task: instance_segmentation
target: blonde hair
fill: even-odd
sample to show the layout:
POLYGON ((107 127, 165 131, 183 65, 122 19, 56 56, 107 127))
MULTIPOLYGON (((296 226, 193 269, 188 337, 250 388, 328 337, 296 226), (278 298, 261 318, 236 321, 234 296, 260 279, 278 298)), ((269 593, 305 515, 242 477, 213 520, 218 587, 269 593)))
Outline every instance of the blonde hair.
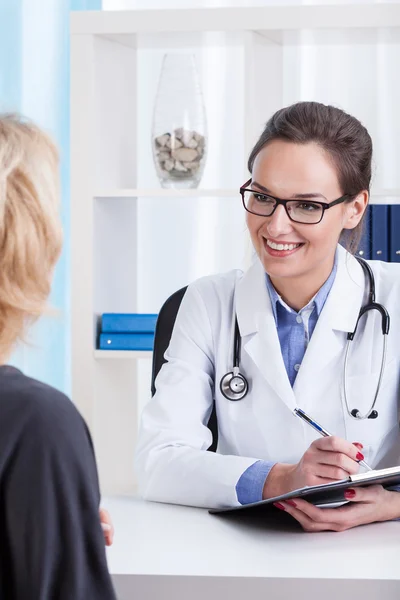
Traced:
POLYGON ((59 213, 59 182, 58 153, 55 146, 49 137, 35 125, 15 115, 0 115, 0 359, 4 359, 11 351, 16 341, 24 336, 25 327, 32 322, 44 312, 50 291, 53 269, 61 251, 62 235, 59 213))

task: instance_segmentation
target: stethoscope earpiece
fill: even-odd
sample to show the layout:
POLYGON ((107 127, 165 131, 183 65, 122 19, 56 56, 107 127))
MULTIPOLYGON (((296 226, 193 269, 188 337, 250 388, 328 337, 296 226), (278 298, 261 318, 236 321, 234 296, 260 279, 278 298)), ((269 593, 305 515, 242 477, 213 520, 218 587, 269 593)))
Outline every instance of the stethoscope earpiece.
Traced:
MULTIPOLYGON (((351 416, 352 416, 357 419, 362 419, 362 416, 359 410, 357 409, 353 409, 351 412, 351 416)), ((378 417, 378 413, 376 410, 372 410, 370 414, 369 414, 367 418, 370 419, 375 419, 378 417)))

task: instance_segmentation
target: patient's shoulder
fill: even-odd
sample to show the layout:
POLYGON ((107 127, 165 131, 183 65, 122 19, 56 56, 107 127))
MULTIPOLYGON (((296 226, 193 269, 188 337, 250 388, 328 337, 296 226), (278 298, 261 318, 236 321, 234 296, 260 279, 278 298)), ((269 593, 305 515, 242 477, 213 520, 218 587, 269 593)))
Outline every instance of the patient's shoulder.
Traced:
POLYGON ((59 431, 70 427, 83 426, 83 420, 75 406, 65 394, 51 386, 23 374, 20 370, 4 364, 0 369, 0 420, 7 423, 9 427, 22 431, 34 425, 37 431, 55 429, 59 431))

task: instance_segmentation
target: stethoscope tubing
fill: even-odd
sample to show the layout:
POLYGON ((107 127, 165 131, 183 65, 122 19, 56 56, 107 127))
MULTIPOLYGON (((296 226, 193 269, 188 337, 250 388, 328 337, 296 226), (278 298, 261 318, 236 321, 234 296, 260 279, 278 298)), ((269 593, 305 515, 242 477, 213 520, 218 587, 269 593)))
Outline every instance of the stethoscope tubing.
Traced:
MULTIPOLYGON (((357 415, 355 416, 352 412, 349 407, 347 396, 347 372, 348 358, 350 343, 353 340, 348 339, 346 346, 345 352, 343 376, 343 396, 345 403, 346 410, 349 416, 356 419, 360 420, 364 420, 370 418, 374 411, 376 403, 380 390, 384 372, 386 363, 387 339, 387 334, 383 334, 383 345, 381 365, 379 377, 375 394, 373 402, 368 412, 363 415, 357 409, 357 415)), ((377 414, 376 416, 371 418, 376 418, 377 414)))

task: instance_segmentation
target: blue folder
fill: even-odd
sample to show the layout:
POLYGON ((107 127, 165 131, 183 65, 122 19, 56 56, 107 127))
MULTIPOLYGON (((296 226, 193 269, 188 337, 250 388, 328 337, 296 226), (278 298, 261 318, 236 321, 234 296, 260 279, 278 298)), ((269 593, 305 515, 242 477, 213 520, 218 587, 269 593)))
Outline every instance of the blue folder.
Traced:
POLYGON ((104 313, 102 316, 102 321, 101 332, 127 333, 147 333, 154 333, 158 314, 123 313, 104 313))
POLYGON ((371 206, 371 229, 372 251, 371 258, 374 260, 389 261, 389 205, 384 205, 376 204, 371 206))
POLYGON ((400 204, 394 204, 390 205, 389 218, 390 225, 389 229, 390 251, 390 262, 400 262, 400 204))
POLYGON ((356 254, 362 258, 369 260, 371 257, 371 207, 368 205, 364 219, 363 230, 361 239, 356 254))
POLYGON ((126 350, 149 351, 153 350, 154 340, 154 333, 100 333, 99 348, 102 350, 126 350))

